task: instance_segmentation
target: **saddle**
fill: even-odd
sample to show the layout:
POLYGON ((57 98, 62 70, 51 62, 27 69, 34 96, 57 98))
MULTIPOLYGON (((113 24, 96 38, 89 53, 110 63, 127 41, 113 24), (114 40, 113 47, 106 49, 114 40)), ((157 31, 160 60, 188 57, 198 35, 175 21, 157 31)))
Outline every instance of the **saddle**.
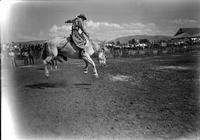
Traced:
POLYGON ((66 62, 67 60, 67 58, 66 57, 62 55, 63 48, 65 47, 68 42, 69 42, 74 49, 79 52, 79 58, 82 58, 82 52, 85 50, 77 46, 73 40, 71 34, 70 36, 66 38, 66 42, 62 47, 58 47, 58 57, 60 57, 64 59, 66 62))

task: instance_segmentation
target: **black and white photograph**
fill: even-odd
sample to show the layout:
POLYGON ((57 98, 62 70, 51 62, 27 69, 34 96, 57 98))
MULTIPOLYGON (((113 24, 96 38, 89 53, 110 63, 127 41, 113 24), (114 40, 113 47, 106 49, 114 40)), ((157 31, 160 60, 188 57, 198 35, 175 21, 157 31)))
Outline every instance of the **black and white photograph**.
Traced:
POLYGON ((200 0, 0 0, 0 35, 1 99, 1 140, 7 140, 200 140, 200 0))

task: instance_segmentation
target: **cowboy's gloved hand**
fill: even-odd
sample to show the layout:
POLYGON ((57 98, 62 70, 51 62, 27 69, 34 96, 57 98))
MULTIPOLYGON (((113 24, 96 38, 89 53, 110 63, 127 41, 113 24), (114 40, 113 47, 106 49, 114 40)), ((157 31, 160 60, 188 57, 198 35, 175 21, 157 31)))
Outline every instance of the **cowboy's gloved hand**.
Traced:
POLYGON ((66 21, 64 22, 66 23, 70 23, 72 21, 68 20, 66 21))

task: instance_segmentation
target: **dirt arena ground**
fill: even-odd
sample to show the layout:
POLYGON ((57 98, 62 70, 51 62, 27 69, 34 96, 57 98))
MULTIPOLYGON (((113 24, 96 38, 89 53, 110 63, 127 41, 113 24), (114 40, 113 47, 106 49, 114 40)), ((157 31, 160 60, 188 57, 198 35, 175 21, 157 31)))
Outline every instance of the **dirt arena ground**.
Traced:
POLYGON ((22 138, 26 138, 71 139, 165 139, 200 139, 200 135, 199 92, 200 80, 199 76, 200 66, 200 53, 191 53, 187 54, 168 56, 160 56, 140 58, 120 58, 107 60, 107 66, 103 67, 97 66, 100 77, 97 79, 90 74, 83 74, 83 62, 79 60, 70 60, 64 64, 59 64, 58 69, 51 71, 51 76, 48 80, 44 75, 43 65, 39 64, 31 66, 20 66, 11 71, 7 69, 3 70, 8 72, 4 76, 3 87, 11 89, 9 99, 13 112, 17 126, 17 130, 22 138), (8 75, 13 75, 11 81, 5 80, 8 75), (8 83, 12 81, 14 85, 8 83))

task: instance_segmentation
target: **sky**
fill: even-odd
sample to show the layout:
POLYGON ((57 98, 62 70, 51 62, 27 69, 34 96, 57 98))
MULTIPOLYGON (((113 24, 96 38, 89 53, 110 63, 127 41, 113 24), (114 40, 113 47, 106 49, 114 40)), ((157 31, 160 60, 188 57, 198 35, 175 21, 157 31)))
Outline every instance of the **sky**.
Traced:
POLYGON ((68 19, 72 19, 81 13, 85 14, 88 19, 85 24, 85 28, 93 39, 104 40, 111 40, 121 36, 136 35, 164 35, 173 36, 180 27, 200 27, 200 0, 64 0, 42 0, 7 0, 9 4, 4 4, 1 2, 4 10, 1 11, 1 17, 5 17, 4 21, 1 21, 1 38, 4 42, 15 41, 45 40, 57 37, 69 36, 71 28, 69 24, 63 23, 68 19))

